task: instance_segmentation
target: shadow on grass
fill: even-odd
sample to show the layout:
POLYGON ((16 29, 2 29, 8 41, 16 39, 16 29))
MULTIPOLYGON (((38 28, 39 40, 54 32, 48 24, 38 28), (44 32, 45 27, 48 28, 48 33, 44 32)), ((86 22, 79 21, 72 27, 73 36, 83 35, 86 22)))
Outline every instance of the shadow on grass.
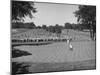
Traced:
POLYGON ((31 65, 28 64, 15 62, 12 62, 12 75, 25 74, 26 74, 30 73, 28 69, 28 67, 31 65))
MULTIPOLYGON (((15 62, 12 62, 12 75, 22 74, 25 73, 23 74, 28 73, 29 73, 28 68, 30 65, 28 64, 15 62)), ((33 54, 26 52, 28 51, 22 51, 18 49, 12 48, 12 58, 14 58, 28 55, 32 55, 33 54)))
POLYGON ((12 58, 20 57, 21 56, 31 55, 33 54, 26 52, 28 51, 23 51, 13 48, 12 51, 12 58))
POLYGON ((27 74, 31 73, 29 74, 34 73, 40 73, 55 72, 68 71, 72 71, 87 70, 92 70, 96 69, 96 64, 95 60, 87 60, 85 61, 71 62, 57 63, 40 63, 36 62, 38 63, 26 62, 19 62, 21 63, 16 62, 12 62, 12 73, 13 75, 20 74, 27 74))

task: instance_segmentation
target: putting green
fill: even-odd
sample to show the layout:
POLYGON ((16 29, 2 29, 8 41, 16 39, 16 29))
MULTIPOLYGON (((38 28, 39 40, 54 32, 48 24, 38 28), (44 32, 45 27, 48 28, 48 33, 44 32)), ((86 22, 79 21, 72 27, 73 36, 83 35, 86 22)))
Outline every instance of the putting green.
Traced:
POLYGON ((95 59, 95 42, 93 41, 81 41, 79 42, 71 42, 71 43, 73 46, 73 50, 69 50, 69 45, 65 42, 55 43, 47 45, 37 46, 31 46, 33 45, 29 46, 28 45, 26 46, 16 46, 15 48, 25 51, 27 51, 33 55, 19 57, 15 58, 12 58, 12 61, 15 62, 40 62, 45 63, 50 62, 48 63, 59 62, 71 62, 82 61, 95 59))

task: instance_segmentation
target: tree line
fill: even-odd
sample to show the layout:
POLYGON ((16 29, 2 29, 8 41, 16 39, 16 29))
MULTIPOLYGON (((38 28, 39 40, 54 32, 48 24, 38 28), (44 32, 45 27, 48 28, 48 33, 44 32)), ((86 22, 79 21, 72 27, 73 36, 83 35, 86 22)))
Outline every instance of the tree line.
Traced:
POLYGON ((40 25, 38 26, 33 23, 35 22, 22 23, 24 22, 13 22, 12 24, 12 28, 15 29, 20 28, 33 29, 37 29, 35 28, 42 29, 46 29, 47 30, 54 31, 54 33, 57 29, 61 30, 59 29, 69 29, 80 30, 89 29, 89 26, 88 25, 78 24, 73 24, 75 23, 72 24, 67 22, 63 25, 58 24, 52 25, 45 25, 47 24, 40 25))

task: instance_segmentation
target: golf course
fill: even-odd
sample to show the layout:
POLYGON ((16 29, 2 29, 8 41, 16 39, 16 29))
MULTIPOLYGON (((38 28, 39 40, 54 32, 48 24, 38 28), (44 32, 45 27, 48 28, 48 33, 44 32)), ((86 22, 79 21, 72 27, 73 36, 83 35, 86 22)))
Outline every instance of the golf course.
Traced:
MULTIPOLYGON (((69 43, 65 42, 55 42, 45 45, 26 45, 14 46, 14 49, 16 49, 30 53, 30 55, 26 55, 14 58, 12 58, 12 62, 16 62, 20 64, 22 64, 23 67, 27 65, 27 70, 28 72, 26 73, 34 73, 41 72, 58 71, 63 71, 76 70, 80 70, 95 69, 96 67, 96 63, 95 59, 96 55, 95 56, 96 52, 95 50, 96 48, 95 46, 96 42, 92 40, 89 40, 89 33, 76 31, 77 32, 73 31, 70 31, 70 36, 74 35, 75 37, 75 39, 70 42, 73 47, 73 50, 70 50, 69 43)), ((20 71, 19 71, 18 73, 25 73, 20 71)))

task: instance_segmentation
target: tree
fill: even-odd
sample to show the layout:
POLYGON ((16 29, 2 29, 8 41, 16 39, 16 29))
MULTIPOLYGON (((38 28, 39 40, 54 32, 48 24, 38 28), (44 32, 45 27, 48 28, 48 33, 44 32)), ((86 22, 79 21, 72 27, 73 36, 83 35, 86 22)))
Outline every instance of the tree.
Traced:
POLYGON ((29 23, 17 22, 16 23, 12 23, 12 28, 24 28, 29 29, 36 28, 36 26, 33 22, 29 23))
POLYGON ((65 23, 65 28, 68 29, 72 29, 72 25, 69 23, 65 23))
POLYGON ((57 34, 61 33, 61 27, 57 24, 56 23, 55 28, 56 33, 59 33, 57 34))
POLYGON ((40 29, 41 29, 41 26, 38 26, 35 28, 40 29))
POLYGON ((57 37, 60 37, 61 31, 63 28, 64 27, 57 24, 55 26, 49 25, 51 26, 48 26, 46 30, 50 32, 58 34, 57 35, 57 37))
POLYGON ((36 12, 36 8, 32 7, 34 6, 34 3, 33 2, 19 1, 13 0, 11 1, 12 5, 11 3, 12 7, 11 9, 12 11, 11 10, 12 16, 12 21, 17 22, 15 21, 20 21, 25 20, 22 18, 25 18, 27 16, 31 18, 33 18, 33 15, 31 14, 36 12))
POLYGON ((87 25, 89 26, 90 30, 90 36, 92 39, 96 36, 93 35, 96 33, 96 6, 92 6, 80 5, 79 7, 79 11, 78 9, 75 13, 74 11, 76 17, 78 18, 77 21, 82 24, 87 25))
POLYGON ((42 25, 42 28, 45 29, 48 27, 46 25, 42 25))
POLYGON ((57 37, 60 37, 61 31, 62 30, 60 26, 57 24, 55 26, 55 31, 57 35, 57 37))
POLYGON ((55 27, 51 25, 47 27, 47 31, 54 33, 55 33, 55 27))

